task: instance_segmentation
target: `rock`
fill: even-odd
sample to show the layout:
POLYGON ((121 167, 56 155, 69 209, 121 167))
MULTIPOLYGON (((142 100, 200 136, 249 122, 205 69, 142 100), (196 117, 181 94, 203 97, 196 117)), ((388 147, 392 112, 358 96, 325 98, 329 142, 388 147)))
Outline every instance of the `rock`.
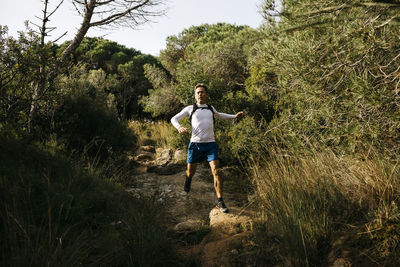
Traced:
POLYGON ((186 152, 182 150, 176 150, 174 153, 173 158, 173 162, 177 164, 182 164, 186 163, 186 157, 187 159, 186 152))
POLYGON ((139 148, 140 150, 152 153, 155 153, 156 151, 154 146, 146 145, 148 146, 142 146, 139 148))
POLYGON ((218 229, 221 233, 230 234, 234 234, 242 232, 251 231, 253 224, 250 213, 245 211, 239 210, 241 209, 235 207, 231 208, 227 207, 229 208, 229 213, 223 213, 217 208, 212 209, 209 215, 210 221, 210 227, 213 229, 218 229))
POLYGON ((184 233, 193 232, 197 231, 202 228, 203 224, 202 221, 198 220, 194 220, 190 219, 190 220, 179 223, 176 226, 175 224, 174 230, 179 233, 184 233))
POLYGON ((147 163, 150 161, 153 161, 155 158, 155 148, 152 146, 141 146, 135 151, 134 156, 135 157, 129 156, 127 157, 131 159, 133 158, 135 161, 146 164, 147 163))
POLYGON ((135 161, 152 161, 154 158, 154 154, 146 152, 141 153, 143 154, 139 154, 136 156, 134 158, 135 161))
POLYGON ((238 249, 240 248, 244 248, 249 246, 249 240, 252 234, 251 232, 244 232, 231 236, 214 241, 206 243, 203 248, 201 252, 201 260, 202 266, 218 267, 223 266, 256 266, 250 263, 246 264, 246 257, 245 253, 241 254, 238 249))
POLYGON ((172 150, 170 149, 165 149, 157 148, 156 152, 157 156, 156 162, 155 160, 156 165, 163 166, 167 165, 172 159, 172 150))

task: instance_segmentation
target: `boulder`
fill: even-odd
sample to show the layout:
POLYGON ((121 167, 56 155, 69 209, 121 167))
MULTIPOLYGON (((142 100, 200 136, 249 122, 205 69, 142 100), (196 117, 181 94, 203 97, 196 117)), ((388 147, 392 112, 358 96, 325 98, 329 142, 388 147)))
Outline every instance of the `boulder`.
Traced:
POLYGON ((174 230, 179 233, 184 233, 193 232, 197 231, 203 227, 203 224, 201 220, 196 220, 190 219, 187 221, 181 222, 175 225, 174 230))
POLYGON ((173 162, 176 164, 182 164, 186 163, 186 157, 187 159, 186 152, 182 150, 176 150, 174 153, 173 158, 173 162))
POLYGON ((157 148, 156 151, 156 157, 155 164, 160 166, 164 166, 171 162, 173 153, 171 149, 167 149, 157 148))
POLYGON ((229 213, 222 213, 219 209, 215 208, 212 209, 209 215, 210 222, 210 226, 212 230, 217 230, 222 233, 229 234, 234 234, 242 232, 251 231, 253 226, 253 223, 251 218, 252 216, 249 211, 242 210, 238 208, 234 207, 230 208, 229 209, 229 213))
POLYGON ((143 164, 147 164, 149 162, 154 160, 155 158, 155 150, 154 146, 142 146, 138 147, 133 156, 128 156, 129 159, 132 159, 138 162, 143 164))

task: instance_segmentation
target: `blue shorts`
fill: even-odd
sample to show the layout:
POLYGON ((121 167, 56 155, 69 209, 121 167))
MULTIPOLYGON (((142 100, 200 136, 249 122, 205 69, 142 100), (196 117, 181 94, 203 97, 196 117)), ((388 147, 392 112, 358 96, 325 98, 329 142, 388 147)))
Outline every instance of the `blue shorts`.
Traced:
POLYGON ((209 162, 214 160, 218 160, 218 148, 216 142, 202 143, 190 142, 188 148, 187 159, 187 163, 197 163, 203 160, 207 160, 209 162))

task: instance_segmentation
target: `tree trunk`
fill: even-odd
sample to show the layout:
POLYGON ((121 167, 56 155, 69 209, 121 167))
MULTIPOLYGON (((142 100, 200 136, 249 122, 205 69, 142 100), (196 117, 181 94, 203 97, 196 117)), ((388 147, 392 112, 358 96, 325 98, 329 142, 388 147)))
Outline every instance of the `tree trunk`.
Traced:
MULTIPOLYGON (((38 76, 39 80, 40 81, 34 81, 33 84, 32 96, 29 114, 28 113, 27 128, 28 133, 31 133, 33 127, 35 114, 36 114, 37 107, 37 103, 44 86, 43 80, 44 66, 43 57, 40 53, 39 55, 40 67, 38 76)), ((47 6, 48 8, 48 0, 45 0, 44 3, 43 17, 42 22, 42 26, 40 29, 41 36, 40 41, 40 48, 44 48, 44 40, 46 35, 47 27, 46 29, 46 24, 48 21, 47 6)))
POLYGON ((69 45, 63 52, 61 56, 61 60, 63 61, 67 60, 70 56, 78 47, 84 38, 90 27, 91 20, 95 7, 96 0, 90 0, 86 7, 86 8, 83 21, 77 33, 72 41, 69 45))
POLYGON ((30 109, 28 117, 27 126, 27 132, 30 133, 32 132, 34 116, 35 116, 37 108, 37 102, 39 98, 39 93, 40 89, 39 87, 39 83, 35 82, 36 83, 32 83, 32 85, 33 89, 31 102, 30 109))

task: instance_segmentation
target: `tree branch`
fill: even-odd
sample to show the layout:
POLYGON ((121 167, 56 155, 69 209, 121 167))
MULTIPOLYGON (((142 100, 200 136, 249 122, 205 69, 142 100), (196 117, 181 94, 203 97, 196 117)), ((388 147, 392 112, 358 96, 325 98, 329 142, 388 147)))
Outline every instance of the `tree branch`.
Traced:
POLYGON ((61 58, 63 60, 67 59, 77 48, 85 36, 90 27, 106 26, 105 25, 112 27, 113 25, 126 24, 123 26, 132 26, 128 23, 130 22, 136 25, 147 22, 149 16, 154 16, 161 15, 164 11, 156 11, 152 12, 146 9, 148 7, 154 7, 161 4, 161 0, 73 0, 74 7, 81 16, 83 12, 83 21, 73 40, 67 48, 63 51, 61 58), (93 23, 92 21, 97 16, 101 18, 93 23), (80 6, 84 9, 78 7, 80 6))
MULTIPOLYGON (((122 12, 115 14, 112 15, 106 18, 96 22, 91 23, 90 26, 94 26, 92 27, 106 25, 111 23, 129 14, 133 11, 138 9, 144 6, 150 2, 150 0, 145 0, 144 2, 140 4, 130 8, 123 12, 122 12)), ((109 2, 111 1, 106 1, 109 2)), ((137 23, 136 21, 135 23, 137 23)))

